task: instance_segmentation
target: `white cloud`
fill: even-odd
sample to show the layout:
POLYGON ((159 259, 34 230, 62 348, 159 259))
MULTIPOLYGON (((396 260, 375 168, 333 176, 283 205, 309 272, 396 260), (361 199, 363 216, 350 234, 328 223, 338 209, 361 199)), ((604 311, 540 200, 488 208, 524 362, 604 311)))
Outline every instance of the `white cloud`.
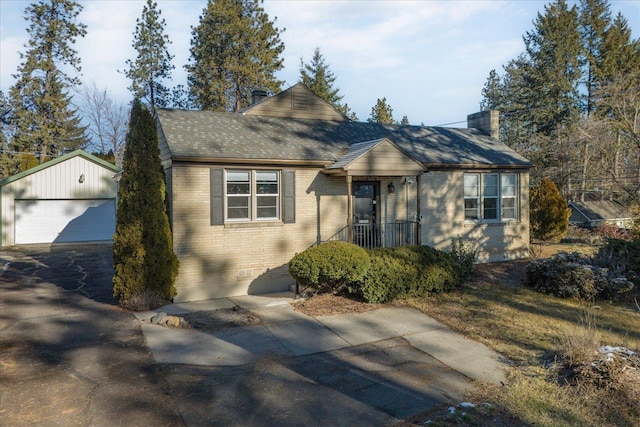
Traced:
MULTIPOLYGON (((304 1, 266 0, 263 7, 278 28, 287 28, 281 37, 285 45, 283 70, 277 76, 291 86, 298 80, 300 57, 309 62, 315 48, 319 47, 334 73, 344 99, 363 120, 367 118, 377 98, 386 97, 398 118, 406 114, 413 123, 434 124, 459 120, 477 109, 482 87, 491 69, 502 71, 502 66, 523 51, 522 35, 532 28, 532 22, 547 1, 541 0, 523 2, 495 0, 479 1, 414 1, 308 0, 304 1)), ((82 61, 83 79, 105 88, 122 100, 128 100, 127 79, 116 71, 126 68, 125 60, 133 57, 135 52, 131 46, 135 23, 143 8, 144 0, 91 0, 81 2, 85 7, 79 19, 88 25, 88 34, 76 46, 82 61)), ((186 73, 183 67, 188 62, 192 26, 196 26, 206 4, 205 0, 159 0, 158 5, 167 24, 166 31, 173 44, 168 47, 174 58, 173 84, 186 84, 186 73)), ((0 86, 5 92, 13 82, 11 77, 19 63, 18 51, 23 51, 27 36, 22 13, 28 2, 0 0, 0 86)), ((639 2, 612 0, 612 13, 622 9, 637 39, 640 25, 639 2)))

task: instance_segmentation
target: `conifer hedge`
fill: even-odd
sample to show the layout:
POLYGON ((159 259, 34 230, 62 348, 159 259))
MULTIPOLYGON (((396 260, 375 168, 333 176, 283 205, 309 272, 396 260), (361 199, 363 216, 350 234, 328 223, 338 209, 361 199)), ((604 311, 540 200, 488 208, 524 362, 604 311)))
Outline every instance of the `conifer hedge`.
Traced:
POLYGON ((165 205, 165 190, 164 171, 161 164, 156 125, 151 113, 139 100, 134 100, 131 113, 123 162, 123 174, 119 184, 118 202, 114 240, 114 266, 113 289, 114 296, 122 304, 141 294, 150 291, 159 295, 168 301, 177 294, 174 284, 178 272, 179 262, 172 248, 172 236, 165 205))

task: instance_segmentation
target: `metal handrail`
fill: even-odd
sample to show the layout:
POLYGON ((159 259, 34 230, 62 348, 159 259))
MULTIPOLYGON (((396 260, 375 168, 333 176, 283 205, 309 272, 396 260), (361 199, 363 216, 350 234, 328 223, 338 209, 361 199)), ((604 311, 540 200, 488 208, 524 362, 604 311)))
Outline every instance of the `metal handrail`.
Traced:
POLYGON ((327 240, 330 241, 349 241, 348 236, 351 235, 351 243, 370 249, 375 248, 385 248, 414 245, 418 244, 418 222, 410 221, 397 221, 392 223, 356 224, 352 225, 351 233, 349 233, 349 226, 345 226, 334 235, 327 240))

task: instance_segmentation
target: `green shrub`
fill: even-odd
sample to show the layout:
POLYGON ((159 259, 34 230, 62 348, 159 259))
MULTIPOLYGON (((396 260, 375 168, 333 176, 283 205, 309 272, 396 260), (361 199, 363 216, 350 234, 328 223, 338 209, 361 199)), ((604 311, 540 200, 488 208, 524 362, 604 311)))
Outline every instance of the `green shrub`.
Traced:
POLYGON ((358 294, 366 301, 370 303, 383 303, 392 301, 404 293, 405 289, 409 288, 409 283, 415 280, 417 273, 414 267, 413 270, 408 263, 396 257, 388 249, 374 249, 369 251, 371 262, 371 266, 363 281, 351 287, 349 292, 358 294))
POLYGON ((530 229, 532 238, 546 240, 559 239, 563 237, 567 234, 570 211, 555 184, 550 180, 545 178, 535 187, 530 190, 530 229))
POLYGON ((465 279, 472 272, 474 264, 478 255, 470 242, 466 242, 459 238, 452 241, 450 253, 453 258, 458 264, 465 279))
POLYGON ((388 302, 401 297, 420 297, 432 293, 447 291, 461 285, 466 277, 466 268, 460 265, 453 255, 427 246, 406 246, 394 248, 370 250, 371 266, 362 283, 351 289, 357 291, 367 302, 388 302))
POLYGON ((113 239, 114 262, 113 295, 122 304, 127 304, 132 298, 137 297, 146 290, 161 296, 168 301, 176 295, 175 280, 178 274, 179 262, 173 251, 172 236, 165 205, 165 180, 164 170, 161 164, 156 125, 152 115, 137 99, 133 104, 131 112, 123 162, 123 173, 119 185, 116 218, 116 227, 113 239))
POLYGON ((294 256, 289 263, 289 272, 299 285, 305 288, 309 287, 321 291, 326 291, 336 293, 343 291, 352 283, 361 281, 369 269, 370 265, 370 259, 366 250, 356 245, 344 242, 333 241, 320 244, 294 256))
POLYGON ((551 258, 533 261, 528 265, 526 273, 526 284, 540 292, 555 295, 559 297, 585 300, 604 299, 611 299, 621 293, 629 291, 635 285, 617 271, 592 265, 592 260, 578 253, 560 253, 551 258))

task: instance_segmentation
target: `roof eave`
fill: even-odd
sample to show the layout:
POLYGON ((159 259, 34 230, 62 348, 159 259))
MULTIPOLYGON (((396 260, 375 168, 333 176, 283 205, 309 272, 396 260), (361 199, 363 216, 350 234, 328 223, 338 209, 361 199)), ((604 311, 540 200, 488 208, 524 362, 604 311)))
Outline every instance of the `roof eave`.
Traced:
POLYGON ((173 164, 178 163, 182 163, 220 165, 225 164, 248 165, 279 165, 286 166, 315 167, 322 168, 333 163, 333 160, 317 160, 295 159, 258 159, 242 158, 220 157, 207 157, 173 156, 171 158, 173 164))

